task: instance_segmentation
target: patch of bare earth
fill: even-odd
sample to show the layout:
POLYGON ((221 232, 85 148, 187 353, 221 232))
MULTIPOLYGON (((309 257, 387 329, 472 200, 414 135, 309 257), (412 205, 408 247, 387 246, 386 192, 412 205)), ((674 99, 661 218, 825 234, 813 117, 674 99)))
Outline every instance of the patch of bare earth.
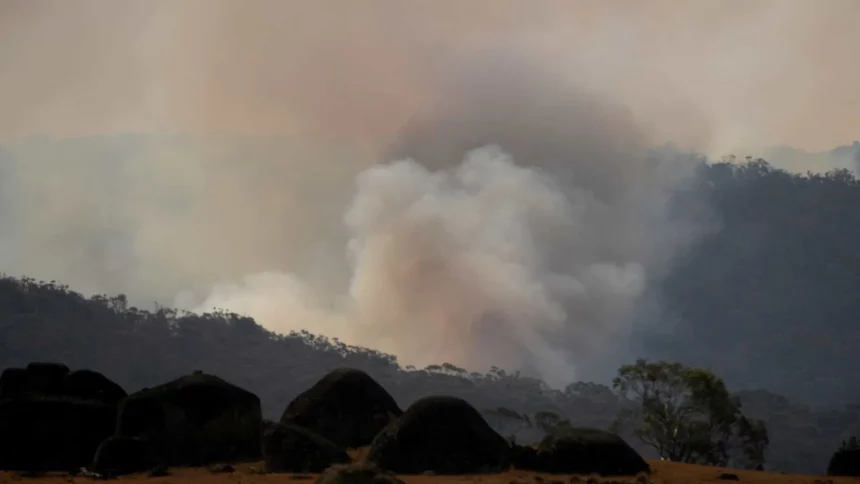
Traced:
MULTIPOLYGON (((648 479, 631 477, 610 477, 558 475, 512 470, 501 474, 444 476, 428 475, 397 475, 407 484, 436 484, 459 483, 501 484, 671 484, 724 483, 733 482, 719 478, 724 472, 738 476, 737 483, 764 484, 860 484, 860 478, 801 475, 719 468, 651 460, 652 474, 648 479)), ((145 473, 111 479, 107 482, 118 484, 145 481, 152 484, 266 484, 313 483, 319 474, 263 474, 263 463, 237 464, 233 473, 214 474, 205 468, 170 468, 170 475, 162 477, 150 477, 145 473)), ((14 472, 0 472, 0 484, 94 484, 99 481, 84 477, 73 477, 63 473, 51 473, 38 477, 26 477, 14 472)), ((366 448, 349 451, 355 462, 361 461, 366 454, 366 448)))

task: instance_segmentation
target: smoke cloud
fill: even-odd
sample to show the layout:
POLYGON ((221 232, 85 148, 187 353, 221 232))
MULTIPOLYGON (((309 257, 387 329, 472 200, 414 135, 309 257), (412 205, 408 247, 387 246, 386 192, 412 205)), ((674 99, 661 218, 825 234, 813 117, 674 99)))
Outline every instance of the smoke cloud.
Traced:
POLYGON ((254 315, 269 327, 283 331, 311 327, 350 342, 370 346, 401 356, 401 362, 421 366, 445 361, 478 370, 495 364, 539 375, 556 386, 572 381, 576 367, 605 361, 605 350, 621 347, 635 319, 631 313, 642 297, 650 270, 663 267, 672 250, 682 248, 671 232, 655 235, 654 223, 669 227, 652 215, 657 203, 665 203, 666 192, 658 195, 651 186, 646 199, 635 195, 608 203, 597 199, 592 192, 574 185, 560 185, 547 170, 520 166, 498 147, 488 146, 468 152, 462 162, 450 169, 433 172, 410 159, 370 168, 359 176, 357 194, 344 218, 351 237, 348 247, 352 273, 348 293, 338 300, 323 301, 307 285, 292 275, 267 273, 247 277, 242 284, 219 286, 200 308, 224 307, 254 315))
POLYGON ((782 144, 816 152, 853 141, 858 130, 860 67, 853 60, 860 35, 855 23, 860 7, 854 0, 771 0, 687 2, 683 0, 628 1, 546 0, 525 4, 516 0, 479 0, 460 2, 373 0, 340 1, 218 0, 131 0, 119 3, 108 0, 8 0, 0 6, 0 104, 0 138, 37 132, 65 136, 148 131, 265 134, 299 133, 303 136, 386 146, 392 135, 417 110, 445 94, 438 82, 459 65, 495 52, 520 50, 540 65, 553 67, 608 95, 654 126, 661 137, 717 155, 782 144))
MULTIPOLYGON (((672 193, 692 187, 691 159, 680 150, 654 148, 665 141, 719 156, 786 144, 815 152, 856 138, 860 67, 851 60, 860 35, 854 24, 860 5, 853 1, 652 2, 474 0, 467 3, 381 0, 295 2, 267 0, 221 1, 10 0, 0 8, 0 248, 0 270, 62 281, 85 293, 127 293, 134 304, 171 303, 203 311, 215 306, 249 314, 273 330, 306 329, 397 354, 404 364, 454 363, 477 369, 498 365, 537 374, 556 384, 596 374, 624 359, 630 332, 660 316, 647 291, 711 225, 706 206, 696 203, 670 211, 672 193)), ((812 170, 841 166, 847 158, 841 155, 787 160, 812 170)))
POLYGON ((343 219, 348 233, 349 287, 339 299, 323 301, 295 276, 271 273, 249 277, 242 284, 221 286, 198 308, 225 307, 255 315, 268 326, 285 330, 311 326, 344 340, 400 355, 402 363, 419 365, 448 362, 484 370, 495 364, 540 376, 557 386, 604 367, 608 352, 621 354, 634 324, 647 319, 633 312, 642 308, 646 285, 659 281, 672 259, 709 227, 703 213, 687 212, 669 217, 670 196, 691 182, 694 159, 670 150, 656 151, 627 111, 515 56, 492 56, 461 70, 448 83, 445 97, 406 126, 389 152, 394 161, 372 167, 357 175, 355 195, 343 219))

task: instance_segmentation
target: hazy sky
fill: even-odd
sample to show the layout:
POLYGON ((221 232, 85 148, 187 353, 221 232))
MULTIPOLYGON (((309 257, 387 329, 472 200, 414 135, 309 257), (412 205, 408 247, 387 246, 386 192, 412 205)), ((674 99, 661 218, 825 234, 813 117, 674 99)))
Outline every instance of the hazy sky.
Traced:
POLYGON ((519 50, 540 64, 551 65, 575 82, 599 88, 649 122, 660 137, 720 152, 778 144, 819 151, 852 141, 860 130, 860 65, 855 60, 860 41, 860 3, 854 0, 643 1, 509 0, 322 0, 312 1, 264 0, 222 1, 5 0, 0 9, 0 138, 37 133, 67 136, 126 131, 222 131, 236 133, 290 133, 384 145, 407 119, 434 103, 441 94, 438 82, 459 64, 487 52, 519 50))

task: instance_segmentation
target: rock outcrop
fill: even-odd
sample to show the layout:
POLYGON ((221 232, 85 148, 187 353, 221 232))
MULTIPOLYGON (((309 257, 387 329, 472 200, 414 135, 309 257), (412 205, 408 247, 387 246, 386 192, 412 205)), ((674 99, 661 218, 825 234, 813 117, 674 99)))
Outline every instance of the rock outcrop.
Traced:
POLYGON ((93 471, 102 475, 122 475, 142 472, 152 469, 156 464, 152 451, 148 442, 140 438, 130 437, 113 436, 104 441, 97 449, 92 466, 93 471))
POLYGON ((297 425, 308 429, 345 448, 355 448, 369 445, 375 436, 394 418, 398 417, 402 412, 391 395, 380 385, 363 371, 349 368, 341 368, 332 371, 309 389, 296 397, 288 406, 282 415, 281 422, 297 425))
POLYGON ((417 401, 400 417, 385 427, 373 441, 366 460, 380 467, 397 473, 418 474, 429 471, 438 474, 460 474, 498 472, 508 469, 511 457, 511 449, 506 440, 493 430, 474 407, 460 398, 439 396, 423 398, 417 401))
POLYGON ((544 438, 538 447, 533 466, 529 469, 541 472, 560 473, 614 475, 635 475, 641 472, 650 473, 650 467, 642 457, 620 437, 612 433, 596 429, 580 428, 571 428, 558 435, 550 435, 544 438))
POLYGON ((348 463, 352 460, 343 448, 307 429, 291 424, 279 424, 264 430, 263 437, 263 455, 266 471, 271 473, 282 472, 309 472, 318 473, 334 464, 348 463))
POLYGON ((196 372, 168 383, 127 396, 120 407, 117 431, 118 436, 139 438, 149 442, 159 461, 169 466, 199 466, 220 462, 233 462, 259 458, 262 420, 259 397, 251 393, 214 376, 196 372))
POLYGON ((66 365, 55 363, 32 363, 25 368, 7 368, 0 376, 0 469, 39 471, 64 471, 90 465, 96 450, 101 442, 114 433, 117 419, 117 401, 126 395, 123 389, 99 373, 87 370, 70 373, 66 365))

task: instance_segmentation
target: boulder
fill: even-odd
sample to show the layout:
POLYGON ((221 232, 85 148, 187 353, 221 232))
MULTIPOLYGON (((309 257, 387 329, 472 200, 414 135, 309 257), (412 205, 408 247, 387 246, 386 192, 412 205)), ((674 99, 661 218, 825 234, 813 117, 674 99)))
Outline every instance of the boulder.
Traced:
POLYGON ((119 436, 141 438, 149 442, 158 452, 157 458, 167 466, 200 466, 220 462, 231 462, 258 459, 260 454, 261 424, 262 420, 259 397, 251 393, 214 376, 196 372, 165 384, 130 395, 120 405, 117 432, 119 436))
POLYGON ((367 459, 381 468, 398 473, 417 474, 431 471, 437 474, 457 474, 499 472, 508 469, 512 451, 506 440, 491 428, 476 409, 460 398, 438 396, 424 398, 415 402, 406 412, 383 429, 372 442, 367 459))
POLYGON ((28 395, 51 396, 58 396, 63 395, 63 382, 69 371, 68 366, 58 363, 31 363, 25 368, 6 368, 0 376, 0 398, 14 398, 28 395))
POLYGON ((263 435, 263 444, 262 448, 266 472, 274 473, 279 472, 308 473, 307 472, 317 473, 334 464, 349 463, 351 459, 344 449, 321 436, 307 429, 291 424, 280 424, 265 429, 263 435))
POLYGON ((31 363, 25 368, 7 368, 0 376, 0 398, 15 398, 29 396, 48 396, 57 397, 64 396, 116 405, 121 400, 127 396, 126 392, 117 384, 98 372, 84 369, 70 372, 68 366, 57 363, 31 363))
POLYGON ((97 372, 86 370, 71 373, 65 364, 34 362, 23 368, 7 368, 0 376, 0 467, 10 469, 42 470, 66 470, 89 465, 99 444, 113 433, 116 425, 117 401, 126 395, 121 387, 97 372))
POLYGON ((142 472, 152 469, 155 464, 149 443, 142 439, 133 437, 112 436, 101 443, 96 452, 92 467, 94 472, 104 475, 123 475, 142 472))
POLYGON ((89 400, 98 401, 109 404, 116 405, 128 395, 123 388, 100 373, 95 371, 85 369, 72 372, 65 376, 63 383, 63 394, 89 400))
POLYGON ((553 473, 611 475, 615 476, 628 475, 632 476, 641 472, 650 473, 650 467, 641 456, 620 437, 612 433, 596 429, 580 428, 571 428, 557 435, 548 435, 540 444, 537 451, 536 466, 528 470, 553 473))
POLYGON ((117 415, 116 407, 102 403, 64 397, 38 396, 20 397, 0 400, 0 469, 39 471, 65 471, 89 465, 100 443, 114 432, 117 415))
POLYGON ((0 399, 6 399, 21 395, 27 392, 27 373, 25 369, 21 368, 7 368, 0 375, 0 399))
POLYGON ((70 370, 66 365, 60 363, 46 362, 32 362, 26 368, 28 392, 43 395, 63 395, 63 383, 70 370))
POLYGON ((388 392, 365 372, 349 368, 340 368, 331 372, 306 391, 295 398, 287 407, 282 415, 281 422, 297 425, 308 429, 345 448, 355 448, 369 445, 378 432, 394 418, 402 414, 401 410, 388 392))

